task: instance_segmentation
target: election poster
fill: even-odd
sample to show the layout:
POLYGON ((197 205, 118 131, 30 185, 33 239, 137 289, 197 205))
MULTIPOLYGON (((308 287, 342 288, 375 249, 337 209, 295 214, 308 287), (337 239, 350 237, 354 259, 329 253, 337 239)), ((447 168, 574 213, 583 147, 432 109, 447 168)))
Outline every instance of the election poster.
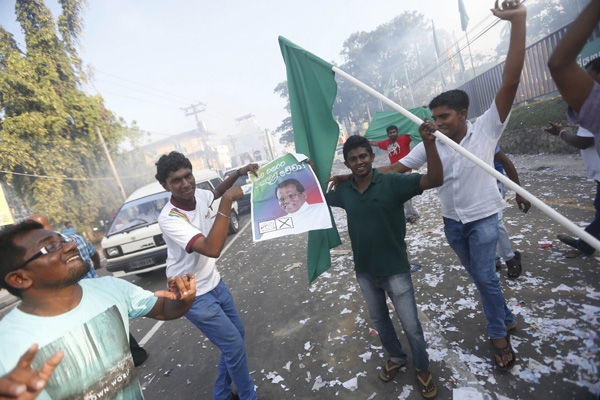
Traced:
POLYGON ((289 153, 263 166, 257 172, 257 176, 249 175, 253 183, 251 199, 251 210, 253 234, 253 240, 260 241, 315 230, 332 228, 329 210, 324 198, 319 182, 311 167, 304 161, 307 157, 301 154, 293 154, 289 153))

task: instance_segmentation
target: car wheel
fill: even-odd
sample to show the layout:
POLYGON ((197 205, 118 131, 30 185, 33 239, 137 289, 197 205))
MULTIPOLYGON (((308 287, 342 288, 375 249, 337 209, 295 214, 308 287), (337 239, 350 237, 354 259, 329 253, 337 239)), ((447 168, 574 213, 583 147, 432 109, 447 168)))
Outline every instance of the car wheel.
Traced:
POLYGON ((239 232, 240 227, 240 223, 238 214, 233 210, 231 210, 230 219, 229 229, 229 233, 235 233, 239 232))

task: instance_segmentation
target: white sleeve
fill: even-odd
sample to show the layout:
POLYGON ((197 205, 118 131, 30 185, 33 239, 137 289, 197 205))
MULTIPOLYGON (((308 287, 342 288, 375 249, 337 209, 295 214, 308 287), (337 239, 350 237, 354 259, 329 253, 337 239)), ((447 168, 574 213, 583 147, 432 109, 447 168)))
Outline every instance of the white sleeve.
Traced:
MULTIPOLYGON (((188 252, 190 244, 200 236, 207 236, 210 232, 203 232, 189 221, 186 215, 169 203, 170 207, 162 211, 158 221, 160 229, 165 237, 166 237, 188 252)), ((199 204, 195 212, 201 212, 204 208, 199 205, 206 205, 207 209, 211 205, 214 199, 214 193, 206 190, 196 190, 196 200, 199 204)))
POLYGON ((509 121, 511 113, 510 112, 503 123, 501 122, 497 106, 494 99, 489 109, 476 119, 473 125, 474 131, 484 135, 497 142, 509 121))
POLYGON ((419 169, 422 165, 426 163, 427 159, 426 153, 425 151, 424 144, 421 142, 414 147, 410 152, 410 153, 403 158, 398 161, 399 162, 410 169, 419 169))

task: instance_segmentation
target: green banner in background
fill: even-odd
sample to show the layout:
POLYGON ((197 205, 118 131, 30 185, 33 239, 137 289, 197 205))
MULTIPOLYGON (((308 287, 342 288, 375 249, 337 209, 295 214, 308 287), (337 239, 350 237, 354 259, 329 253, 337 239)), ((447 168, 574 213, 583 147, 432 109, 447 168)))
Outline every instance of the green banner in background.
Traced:
MULTIPOLYGON (((407 118, 397 111, 393 110, 391 111, 382 111, 375 113, 375 114, 368 128, 365 133, 365 135, 369 140, 380 141, 388 139, 386 128, 391 125, 396 125, 398 128, 398 132, 399 136, 404 135, 410 135, 413 142, 417 144, 422 141, 418 130, 419 126, 407 118)), ((428 116, 431 120, 431 113, 428 108, 420 107, 415 108, 407 110, 422 119, 428 116)))

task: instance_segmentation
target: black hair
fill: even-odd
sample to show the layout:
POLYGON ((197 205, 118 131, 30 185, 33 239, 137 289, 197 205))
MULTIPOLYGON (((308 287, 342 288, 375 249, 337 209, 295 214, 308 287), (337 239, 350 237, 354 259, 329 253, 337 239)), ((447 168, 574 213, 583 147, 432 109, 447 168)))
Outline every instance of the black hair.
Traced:
POLYGON ((600 73, 600 56, 592 60, 585 65, 585 69, 591 68, 591 70, 595 72, 600 73))
POLYGON ((192 165, 188 158, 181 153, 173 151, 168 154, 163 154, 156 163, 157 171, 155 178, 161 183, 165 183, 168 177, 171 172, 175 172, 182 168, 188 168, 192 171, 192 165))
POLYGON ((39 222, 31 220, 26 220, 18 224, 8 226, 0 232, 0 260, 3 260, 0 263, 0 288, 4 288, 10 293, 16 296, 20 297, 21 291, 9 285, 5 280, 7 275, 17 269, 17 266, 21 264, 26 251, 24 247, 18 246, 14 243, 15 239, 33 230, 44 228, 39 222))
POLYGON ((355 136, 350 136, 344 144, 343 149, 343 156, 345 161, 347 161, 347 156, 349 152, 359 147, 364 147, 370 155, 374 153, 368 139, 365 137, 357 135, 353 135, 355 136))
POLYGON ((444 106, 448 107, 459 113, 463 110, 468 110, 469 104, 469 98, 468 94, 464 91, 457 89, 444 92, 433 98, 429 104, 429 109, 432 110, 437 107, 444 106))
POLYGON ((388 134, 391 130, 395 130, 398 131, 398 127, 394 125, 391 125, 386 128, 386 132, 388 132, 388 134))
POLYGON ((277 197, 277 191, 280 189, 290 185, 294 185, 299 193, 303 193, 305 190, 304 186, 298 180, 294 179, 288 179, 284 181, 283 181, 277 185, 275 192, 275 196, 277 197))

